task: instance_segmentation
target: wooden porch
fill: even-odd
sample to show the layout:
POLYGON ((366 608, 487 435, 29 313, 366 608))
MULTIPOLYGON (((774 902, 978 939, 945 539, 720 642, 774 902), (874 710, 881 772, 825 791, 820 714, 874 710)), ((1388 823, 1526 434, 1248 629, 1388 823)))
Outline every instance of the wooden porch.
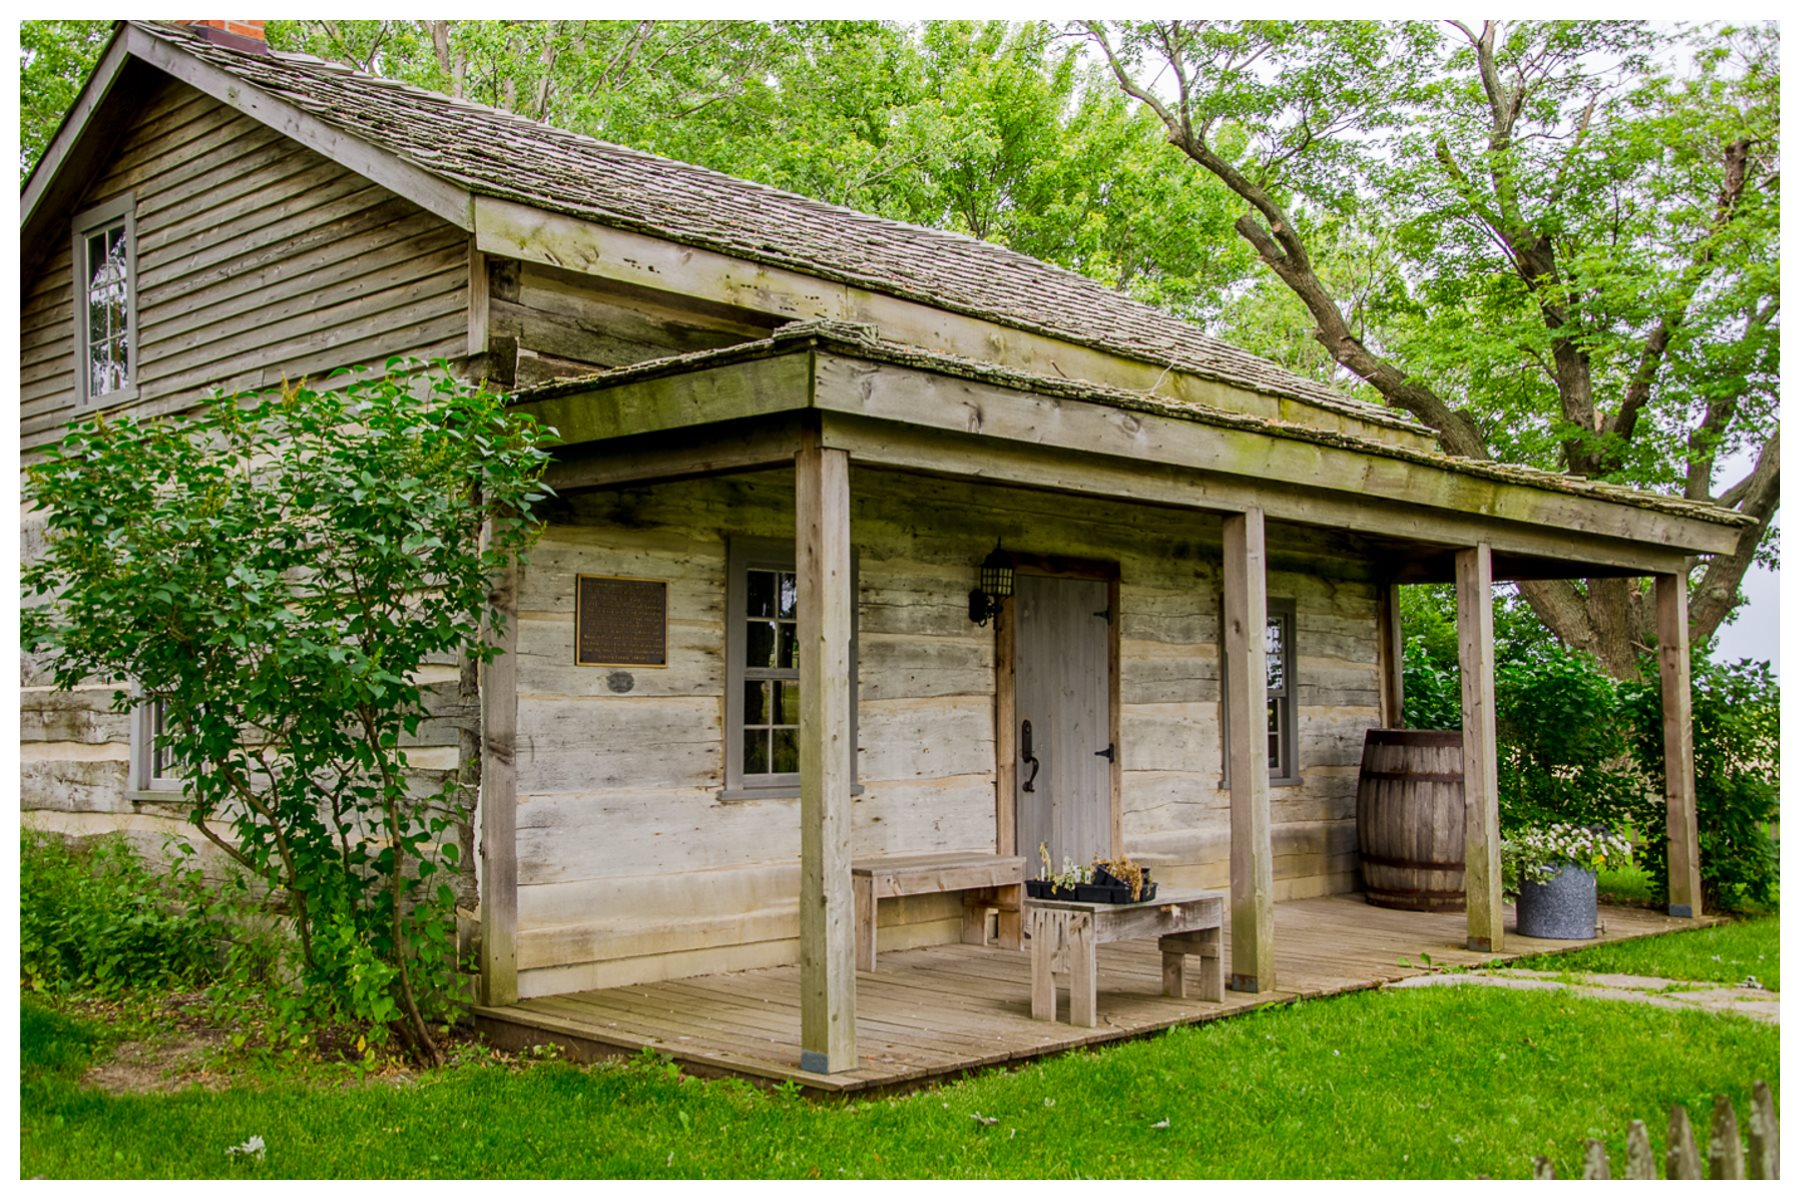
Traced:
MULTIPOLYGON (((1223 1004, 1161 996, 1162 962, 1154 939, 1103 946, 1099 953, 1099 1028, 1070 1026, 1066 977, 1059 975, 1057 1022, 1031 1019, 1029 953, 960 944, 884 952, 877 972, 858 972, 856 980, 856 1067, 830 1075, 801 1070, 801 977, 796 965, 524 1000, 477 1010, 477 1023, 495 1044, 516 1047, 555 1041, 584 1060, 655 1049, 698 1074, 743 1076, 766 1084, 791 1080, 820 1095, 916 1087, 965 1072, 1232 1015, 1261 1005, 1365 989, 1423 971, 1399 965, 1429 955, 1434 964, 1469 966, 1595 943, 1536 940, 1515 934, 1509 909, 1504 954, 1468 951, 1467 917, 1461 912, 1426 914, 1372 907, 1355 894, 1276 903, 1274 948, 1280 990, 1258 995, 1227 991, 1223 1004)), ((1604 907, 1600 943, 1713 924, 1642 909, 1604 907)))

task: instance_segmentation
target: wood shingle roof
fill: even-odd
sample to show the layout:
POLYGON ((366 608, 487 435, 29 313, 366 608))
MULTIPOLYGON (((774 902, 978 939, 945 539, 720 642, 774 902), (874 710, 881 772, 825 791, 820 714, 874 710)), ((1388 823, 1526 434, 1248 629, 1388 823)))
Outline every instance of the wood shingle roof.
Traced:
POLYGON ((1353 415, 1359 420, 1424 432, 1408 415, 1352 398, 1203 333, 1196 326, 1068 271, 979 239, 882 218, 527 120, 515 114, 357 72, 307 55, 243 53, 208 41, 179 25, 138 22, 135 27, 386 154, 475 195, 507 200, 884 293, 1157 364, 1242 388, 1353 415))

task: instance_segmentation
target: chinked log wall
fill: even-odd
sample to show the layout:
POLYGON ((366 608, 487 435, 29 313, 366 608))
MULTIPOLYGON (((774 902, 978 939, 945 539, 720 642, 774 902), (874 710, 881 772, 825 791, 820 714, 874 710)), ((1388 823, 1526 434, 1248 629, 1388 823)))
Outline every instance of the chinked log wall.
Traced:
MULTIPOLYGON (((216 386, 229 390, 267 386, 350 363, 384 361, 390 355, 458 358, 468 350, 469 237, 421 209, 182 84, 169 82, 148 96, 79 208, 84 209, 128 191, 136 194, 140 400, 130 411, 143 416, 183 407, 216 386)), ((25 663, 21 697, 22 809, 25 824, 74 836, 121 829, 148 850, 182 827, 179 805, 132 805, 126 794, 131 718, 110 712, 112 684, 55 694, 39 664, 25 663)), ((72 248, 64 225, 23 291, 21 319, 21 435, 26 452, 54 440, 75 413, 72 248)), ((435 667, 425 681, 439 687, 438 720, 422 732, 414 759, 425 784, 456 768, 456 671, 435 667)), ((28 514, 21 553, 29 558, 42 524, 28 514)))
MULTIPOLYGON (((578 497, 531 554, 520 589, 518 811, 520 985, 526 996, 796 960, 799 800, 723 801, 725 538, 792 536, 792 474, 771 472, 578 497), (630 691, 612 669, 573 667, 573 583, 577 572, 670 580, 670 667, 628 670, 630 691)), ((1220 524, 1210 517, 916 477, 853 471, 851 535, 859 557, 859 796, 853 804, 857 856, 993 847, 993 631, 968 622, 966 598, 976 565, 1000 536, 1011 549, 1121 561, 1123 816, 1125 849, 1150 859, 1170 885, 1226 886, 1230 833, 1217 721, 1220 524)), ((1355 886, 1354 792, 1364 730, 1379 721, 1375 588, 1344 547, 1282 527, 1272 528, 1270 595, 1295 598, 1302 784, 1272 789, 1277 899, 1349 890, 1355 886)), ((882 907, 883 948, 957 940, 961 926, 955 897, 913 897, 882 907)))

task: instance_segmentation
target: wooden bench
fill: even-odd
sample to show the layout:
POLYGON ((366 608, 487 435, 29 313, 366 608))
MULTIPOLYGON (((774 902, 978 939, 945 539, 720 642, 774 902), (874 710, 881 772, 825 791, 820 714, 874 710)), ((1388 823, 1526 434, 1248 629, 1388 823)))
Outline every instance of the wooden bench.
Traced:
POLYGON ((972 944, 987 944, 987 909, 999 910, 999 946, 1010 949, 1021 949, 1025 860, 1021 857, 1002 857, 977 851, 899 856, 856 860, 851 864, 855 909, 856 966, 859 971, 876 971, 877 905, 880 899, 962 891, 964 902, 962 942, 972 944))
POLYGON ((1027 932, 1030 944, 1032 972, 1031 1008, 1034 1019, 1056 1020, 1056 994, 1053 970, 1058 957, 1065 961, 1070 977, 1070 1019, 1073 1026, 1097 1026, 1097 948, 1105 943, 1157 936, 1163 957, 1163 995, 1185 997, 1187 956, 1200 957, 1199 999, 1215 1002, 1223 1001, 1223 966, 1220 941, 1225 896, 1212 892, 1162 890, 1155 901, 1121 905, 1042 900, 1026 901, 1027 932))

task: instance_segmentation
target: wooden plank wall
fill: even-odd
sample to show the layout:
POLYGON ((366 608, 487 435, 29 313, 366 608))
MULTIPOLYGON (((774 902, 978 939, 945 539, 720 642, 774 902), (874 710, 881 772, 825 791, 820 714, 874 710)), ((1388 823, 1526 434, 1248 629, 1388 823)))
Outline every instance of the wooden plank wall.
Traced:
MULTIPOLYGON (((229 390, 265 387, 350 364, 384 361, 389 355, 459 358, 467 352, 468 235, 361 177, 184 85, 170 81, 140 107, 112 165, 93 183, 78 210, 130 191, 137 197, 139 412, 166 412, 217 386, 229 390)), ((51 439, 74 414, 73 287, 69 238, 65 234, 21 293, 21 429, 25 450, 51 439)))
MULTIPOLYGON (((518 790, 520 987, 525 996, 798 961, 799 800, 723 801, 725 548, 728 536, 791 537, 793 474, 783 471, 575 497, 532 554, 520 584, 518 790), (577 572, 670 580, 670 666, 664 670, 573 667, 573 582, 577 572)), ((859 558, 859 779, 864 789, 852 806, 856 855, 992 848, 994 824, 994 631, 968 622, 966 598, 978 563, 1000 537, 1013 550, 1121 561, 1123 843, 1171 884, 1225 888, 1229 881, 1229 799, 1221 785, 1218 671, 1220 524, 1216 518, 853 469, 851 536, 859 558)), ((1270 595, 1295 598, 1302 783, 1271 789, 1278 899, 1348 891, 1355 886, 1354 795, 1364 730, 1379 722, 1376 584, 1345 546, 1272 524, 1270 595)), ((954 897, 915 897, 882 904, 883 949, 958 940, 954 897)))
MULTIPOLYGON (((468 238, 464 232, 184 85, 170 81, 139 108, 114 160, 78 205, 81 210, 130 190, 137 196, 140 399, 131 410, 143 415, 179 409, 216 386, 229 390, 260 387, 394 354, 458 359, 467 352, 468 238)), ((112 684, 95 684, 56 694, 38 663, 21 664, 22 823, 76 837, 120 830, 146 850, 159 850, 163 835, 184 829, 180 802, 133 803, 127 793, 131 717, 111 711, 112 684)), ((73 293, 70 239, 64 232, 22 290, 20 400, 23 450, 55 440, 75 412, 73 293)), ((421 785, 434 785, 456 768, 457 672, 447 665, 427 675, 441 694, 413 755, 421 785)), ((30 557, 42 527, 41 518, 22 512, 22 555, 30 557)))
POLYGON ((772 318, 758 322, 754 315, 696 301, 676 309, 668 297, 539 264, 491 257, 486 264, 489 291, 488 358, 492 378, 519 387, 655 358, 726 346, 766 336, 777 322, 772 318))

